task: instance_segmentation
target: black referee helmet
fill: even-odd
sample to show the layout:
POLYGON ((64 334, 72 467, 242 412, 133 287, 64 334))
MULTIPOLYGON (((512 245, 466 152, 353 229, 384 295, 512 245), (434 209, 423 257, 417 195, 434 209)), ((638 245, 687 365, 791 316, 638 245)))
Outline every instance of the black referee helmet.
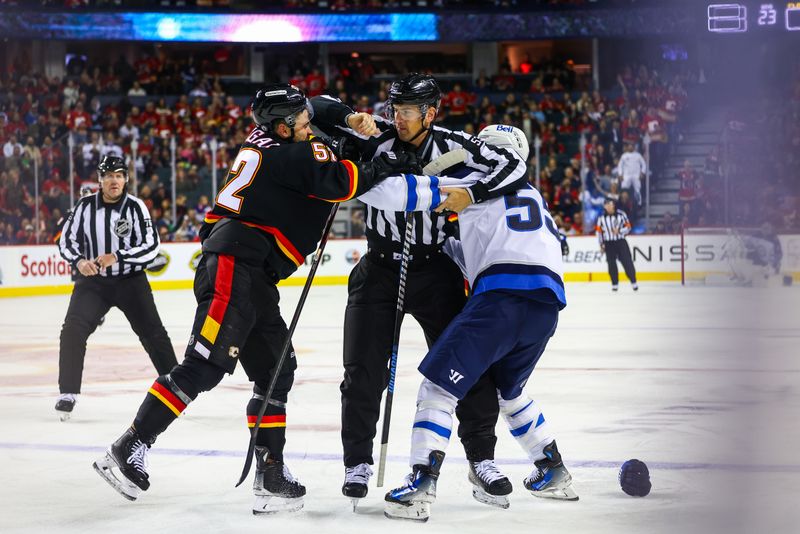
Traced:
POLYGON ((438 111, 441 101, 442 93, 435 79, 430 75, 415 73, 411 73, 398 80, 394 81, 389 88, 386 109, 390 117, 394 117, 394 104, 414 104, 419 105, 423 117, 431 106, 438 111))
POLYGON ((97 168, 98 176, 101 181, 103 176, 112 172, 120 172, 124 174, 126 182, 128 181, 128 167, 123 158, 115 156, 107 155, 102 158, 102 159, 97 168))
POLYGON ((251 105, 251 113, 254 121, 258 127, 265 131, 274 131, 280 121, 284 122, 293 131, 298 116, 306 109, 309 113, 309 118, 313 117, 313 109, 304 92, 295 86, 288 84, 272 84, 266 86, 258 91, 251 105))

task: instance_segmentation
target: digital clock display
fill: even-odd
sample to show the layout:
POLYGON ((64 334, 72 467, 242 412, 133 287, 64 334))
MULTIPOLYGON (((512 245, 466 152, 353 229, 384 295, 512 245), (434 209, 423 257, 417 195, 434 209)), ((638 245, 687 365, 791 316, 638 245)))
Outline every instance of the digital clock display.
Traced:
POLYGON ((764 29, 772 28, 790 31, 800 31, 800 1, 796 2, 771 2, 717 3, 707 5, 708 32, 717 33, 744 33, 751 29, 759 28, 764 29))

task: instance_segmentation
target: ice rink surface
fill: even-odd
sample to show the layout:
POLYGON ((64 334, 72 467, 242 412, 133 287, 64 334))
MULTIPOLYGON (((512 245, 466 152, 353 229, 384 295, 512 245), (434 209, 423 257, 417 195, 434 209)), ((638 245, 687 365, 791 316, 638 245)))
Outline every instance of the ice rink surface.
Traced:
MULTIPOLYGON (((421 378, 415 369, 426 349, 421 329, 411 317, 403 324, 386 487, 374 487, 355 515, 340 491, 342 480, 338 386, 341 380, 342 319, 347 289, 339 286, 313 287, 294 338, 299 362, 295 386, 289 398, 287 460, 292 471, 309 489, 304 510, 294 515, 252 516, 250 484, 235 489, 248 439, 243 412, 251 390, 241 369, 198 399, 159 439, 149 455, 151 488, 134 503, 124 500, 94 472, 90 464, 127 428, 154 377, 150 363, 122 314, 115 309, 89 341, 82 392, 71 421, 61 424, 52 409, 57 395, 58 339, 69 296, 0 299, 0 533, 15 532, 166 532, 387 533, 408 531, 476 533, 589 533, 798 532, 800 483, 800 409, 800 289, 683 288, 674 284, 645 283, 638 294, 625 285, 614 295, 607 284, 568 284, 569 305, 561 316, 559 328, 527 386, 553 428, 581 501, 555 502, 533 498, 521 484, 531 468, 501 419, 496 457, 515 485, 508 511, 485 506, 472 499, 462 447, 457 440, 450 443, 431 520, 425 525, 384 519, 382 512, 383 492, 399 483, 406 473, 415 395, 421 378), (640 458, 650 466, 653 491, 647 498, 628 498, 616 483, 619 466, 628 458, 640 458)), ((157 292, 157 304, 180 360, 188 337, 195 304, 190 291, 157 292)), ((283 317, 290 318, 301 288, 281 288, 283 317)))

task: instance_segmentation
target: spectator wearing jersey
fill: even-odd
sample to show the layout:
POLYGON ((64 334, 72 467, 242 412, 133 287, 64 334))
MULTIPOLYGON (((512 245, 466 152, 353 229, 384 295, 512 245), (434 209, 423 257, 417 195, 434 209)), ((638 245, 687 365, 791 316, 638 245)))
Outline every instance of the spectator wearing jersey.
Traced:
POLYGON ((632 217, 635 221, 636 215, 636 207, 641 205, 642 198, 641 193, 641 184, 646 175, 647 170, 647 166, 646 162, 640 153, 636 151, 633 143, 625 143, 625 152, 620 158, 616 171, 621 180, 620 187, 622 192, 627 191, 630 196, 633 200, 632 206, 633 208, 632 217))
POLYGON ((595 227, 601 250, 605 253, 612 285, 612 291, 617 292, 619 279, 617 263, 618 259, 622 264, 625 272, 631 282, 634 291, 638 291, 638 286, 635 269, 628 244, 625 237, 631 231, 631 225, 625 212, 617 209, 615 200, 608 199, 604 205, 605 213, 598 218, 595 227))

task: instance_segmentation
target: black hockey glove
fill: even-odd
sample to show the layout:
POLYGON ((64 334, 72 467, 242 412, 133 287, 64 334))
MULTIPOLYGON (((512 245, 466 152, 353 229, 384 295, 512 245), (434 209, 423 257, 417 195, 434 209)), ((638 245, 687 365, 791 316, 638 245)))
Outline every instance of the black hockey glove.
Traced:
POLYGON ((421 174, 421 167, 415 155, 410 153, 397 153, 387 152, 367 162, 361 162, 356 165, 359 170, 359 189, 362 193, 367 190, 377 183, 389 176, 408 173, 417 174, 421 174))
POLYGON ((422 167, 418 159, 415 154, 407 152, 386 152, 371 161, 377 181, 392 175, 409 173, 414 174, 422 174, 422 167))
POLYGON ((361 153, 358 146, 357 147, 356 142, 346 137, 340 137, 336 138, 330 138, 325 140, 325 143, 339 160, 359 161, 361 158, 361 153))

